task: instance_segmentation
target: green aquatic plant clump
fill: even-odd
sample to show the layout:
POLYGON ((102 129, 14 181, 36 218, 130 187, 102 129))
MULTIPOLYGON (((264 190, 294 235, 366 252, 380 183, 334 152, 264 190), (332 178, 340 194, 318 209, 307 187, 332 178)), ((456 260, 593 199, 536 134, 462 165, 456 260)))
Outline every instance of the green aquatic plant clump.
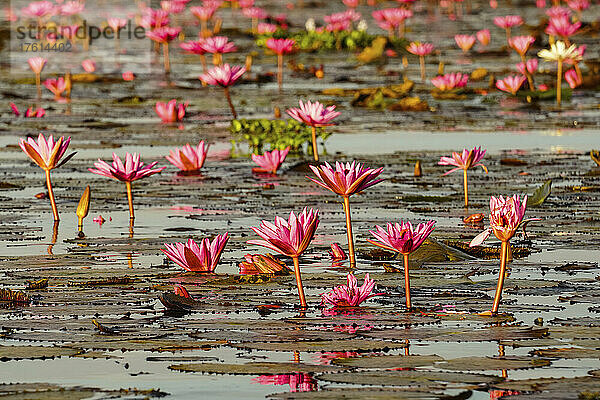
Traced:
MULTIPOLYGON (((356 51, 371 46, 373 42, 380 35, 373 35, 361 30, 333 32, 324 31, 320 32, 314 31, 302 31, 294 33, 279 29, 272 34, 257 35, 256 44, 260 47, 266 47, 266 41, 270 38, 279 38, 294 39, 299 49, 305 51, 318 51, 345 50, 356 51)), ((389 40, 391 47, 397 50, 403 51, 408 43, 405 39, 398 38, 389 40)))
MULTIPOLYGON (((234 136, 234 140, 243 140, 249 145, 253 152, 257 154, 262 152, 263 149, 267 144, 271 150, 277 149, 282 150, 289 146, 291 152, 297 152, 301 151, 304 144, 310 144, 312 139, 311 132, 311 127, 292 119, 284 120, 254 119, 236 119, 231 121, 231 125, 230 130, 234 136)), ((317 136, 324 141, 331 135, 322 128, 317 128, 317 136)))

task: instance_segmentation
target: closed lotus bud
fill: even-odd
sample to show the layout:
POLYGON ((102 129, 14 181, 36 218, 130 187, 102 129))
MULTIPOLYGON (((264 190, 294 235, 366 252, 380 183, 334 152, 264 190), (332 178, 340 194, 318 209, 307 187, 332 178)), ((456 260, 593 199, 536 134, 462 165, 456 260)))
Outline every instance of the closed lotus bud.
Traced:
POLYGON ((247 55, 246 57, 245 64, 246 72, 250 72, 251 70, 253 59, 251 55, 247 55))
POLYGON ((421 164, 420 160, 417 160, 415 164, 414 171, 414 176, 417 177, 421 177, 422 175, 422 171, 421 164))
POLYGON ((174 294, 182 297, 189 298, 191 299, 191 295, 190 295, 185 287, 181 285, 175 285, 174 288, 174 294))
POLYGON ((308 18, 305 24, 305 28, 307 32, 311 32, 315 31, 316 27, 315 20, 312 18, 308 18))
POLYGON ((78 216, 79 226, 81 227, 83 223, 83 219, 88 215, 90 203, 90 186, 88 185, 84 191, 76 210, 76 215, 78 216))
POLYGON ((281 111, 279 107, 277 106, 275 106, 274 109, 274 117, 277 119, 281 118, 281 111))
POLYGON ((402 64, 404 68, 407 68, 408 66, 408 60, 406 56, 403 56, 402 59, 402 64))
POLYGON ((332 243, 331 246, 331 250, 329 251, 329 255, 330 255, 333 261, 341 261, 347 259, 347 257, 344 251, 340 245, 339 243, 332 243))
POLYGON ((445 66, 443 62, 439 62, 438 69, 438 75, 443 75, 444 73, 444 68, 445 66))

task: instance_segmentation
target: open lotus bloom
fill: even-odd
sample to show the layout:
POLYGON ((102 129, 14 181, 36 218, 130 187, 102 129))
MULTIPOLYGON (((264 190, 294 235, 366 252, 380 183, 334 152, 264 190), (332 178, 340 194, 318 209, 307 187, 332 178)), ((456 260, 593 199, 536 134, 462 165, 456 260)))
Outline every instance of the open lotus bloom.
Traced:
POLYGON ((521 87, 526 80, 526 77, 522 75, 516 75, 512 76, 508 76, 503 79, 496 82, 496 87, 500 90, 516 95, 517 92, 521 87))
POLYGON ((160 249, 167 257, 186 270, 193 272, 200 272, 213 273, 219 262, 223 250, 229 239, 228 233, 221 235, 217 235, 211 242, 207 237, 200 242, 200 247, 192 238, 185 243, 165 244, 166 249, 160 249))
POLYGON ((508 29, 513 27, 522 25, 524 22, 522 17, 517 15, 507 15, 509 16, 500 17, 496 17, 493 19, 493 23, 497 26, 504 29, 508 29))
POLYGON ((513 237, 520 225, 534 219, 526 220, 523 219, 525 214, 527 202, 527 194, 521 201, 518 195, 514 195, 511 197, 497 197, 491 196, 490 201, 490 227, 482 232, 471 241, 470 247, 477 246, 483 243, 490 235, 493 232, 498 239, 504 242, 509 240, 513 237))
POLYGON ((70 143, 71 139, 70 137, 65 140, 63 136, 55 141, 52 135, 46 139, 40 132, 37 142, 32 138, 28 138, 27 141, 20 139, 19 144, 21 148, 38 166, 44 170, 51 170, 60 167, 70 160, 75 154, 75 152, 71 153, 61 161, 70 143))
POLYGON ((45 80, 43 84, 49 90, 54 94, 57 99, 61 97, 62 93, 67 89, 67 85, 66 82, 63 77, 59 77, 58 79, 50 78, 45 80))
POLYGON ((346 163, 336 162, 335 167, 333 167, 327 162, 317 167, 311 165, 310 167, 318 179, 309 177, 310 180, 322 187, 342 196, 349 196, 364 190, 383 181, 383 179, 375 179, 383 172, 383 167, 375 169, 366 167, 354 161, 351 163, 346 163))
POLYGON ((250 228, 259 235, 263 240, 249 240, 248 243, 266 247, 279 253, 285 255, 292 257, 298 257, 304 252, 312 240, 319 223, 319 210, 305 208, 302 212, 297 215, 291 211, 288 220, 276 216, 274 224, 270 222, 263 220, 258 228, 254 227, 250 228))
POLYGON ((290 149, 289 145, 283 150, 274 150, 270 152, 265 152, 261 155, 252 154, 251 156, 253 161, 261 167, 259 168, 253 168, 253 172, 267 173, 276 174, 278 169, 283 163, 290 149))
POLYGON ((411 42, 406 48, 406 50, 412 54, 419 56, 424 56, 430 54, 434 49, 434 45, 429 43, 411 42))
POLYGON ((562 62, 567 59, 578 61, 582 59, 577 47, 574 43, 568 47, 566 46, 565 42, 561 41, 557 41, 553 44, 551 44, 550 50, 544 49, 538 52, 538 56, 546 61, 562 62))
POLYGON ((524 56, 530 47, 535 41, 535 37, 531 36, 514 36, 509 39, 509 46, 515 50, 519 55, 524 56))
POLYGON ((181 148, 177 148, 173 150, 170 150, 170 154, 166 158, 167 160, 182 171, 190 172, 199 170, 202 168, 205 161, 209 146, 204 141, 200 141, 196 147, 192 147, 189 143, 185 145, 181 148))
POLYGON ((270 254, 263 255, 259 254, 247 254, 244 256, 245 260, 239 263, 239 268, 240 274, 244 275, 267 274, 287 274, 292 271, 282 262, 276 259, 270 254))
POLYGON ((432 84, 438 89, 442 91, 446 91, 464 87, 466 86, 469 78, 468 74, 456 73, 449 73, 431 79, 432 84))
POLYGON ((547 28, 545 29, 545 33, 549 35, 561 37, 561 38, 565 39, 573 35, 578 31, 581 26, 581 22, 571 23, 569 15, 557 15, 550 18, 547 28))
POLYGON ((467 52, 472 48, 476 41, 476 37, 472 35, 455 35, 455 41, 458 46, 464 51, 462 52, 467 52))
POLYGON ((140 159, 140 155, 136 153, 131 154, 127 152, 126 156, 124 164, 114 152, 112 166, 100 159, 93 164, 97 169, 89 168, 88 170, 93 173, 126 182, 130 182, 147 177, 160 172, 167 167, 161 167, 154 169, 154 166, 159 162, 155 162, 145 165, 140 159))
POLYGON ((441 157, 437 165, 448 165, 457 167, 448 171, 443 175, 447 175, 460 169, 466 170, 472 168, 479 166, 483 168, 485 172, 488 172, 486 167, 483 164, 479 163, 483 158, 485 156, 486 150, 482 150, 481 147, 475 147, 471 150, 463 149, 462 153, 453 152, 451 157, 441 157))
POLYGON ((417 225, 416 230, 409 221, 392 224, 389 222, 385 228, 375 225, 375 231, 369 231, 377 241, 367 239, 368 242, 376 246, 389 250, 401 253, 407 255, 416 250, 427 238, 431 234, 435 228, 436 221, 431 220, 426 223, 421 223, 417 225))
POLYGON ((364 283, 359 288, 357 278, 350 272, 347 276, 347 285, 343 285, 335 287, 330 291, 322 294, 322 304, 328 304, 335 307, 354 307, 358 306, 366 300, 370 298, 382 294, 373 294, 372 292, 375 286, 375 281, 370 278, 368 272, 365 276, 364 283))
POLYGON ((200 80, 204 82, 209 85, 217 85, 225 88, 233 85, 246 71, 245 67, 237 66, 231 66, 228 64, 223 64, 225 65, 215 67, 209 70, 204 74, 200 75, 200 80))
POLYGON ((188 102, 178 104, 176 99, 172 99, 167 103, 157 102, 155 106, 155 110, 157 114, 161 119, 165 123, 171 123, 181 121, 185 115, 188 102))
POLYGON ((206 38, 200 41, 200 44, 206 53, 217 54, 221 54, 233 52, 237 51, 237 48, 234 43, 229 41, 228 37, 224 36, 216 36, 212 37, 206 38))
POLYGON ((283 39, 269 38, 265 43, 268 48, 277 54, 287 54, 292 52, 296 43, 295 39, 283 39))
POLYGON ((299 100, 299 107, 293 107, 285 111, 292 117, 292 118, 309 126, 320 127, 334 125, 330 122, 340 115, 340 112, 335 111, 336 106, 334 105, 326 107, 318 101, 312 102, 310 100, 305 103, 301 100, 299 100))
POLYGON ((47 62, 47 59, 40 57, 33 57, 28 59, 28 63, 30 67, 35 74, 40 74, 47 62))

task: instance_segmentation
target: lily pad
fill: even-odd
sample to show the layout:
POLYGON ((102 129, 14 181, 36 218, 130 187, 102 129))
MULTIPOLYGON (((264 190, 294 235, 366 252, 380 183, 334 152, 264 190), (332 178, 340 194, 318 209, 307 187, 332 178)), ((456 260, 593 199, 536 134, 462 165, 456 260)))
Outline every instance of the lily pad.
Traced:
POLYGON ((595 349, 583 348, 578 348, 570 347, 568 348, 552 348, 536 350, 530 352, 530 354, 541 357, 555 358, 568 359, 600 359, 600 350, 595 349))
POLYGON ((439 361, 443 361, 442 357, 435 355, 383 355, 381 356, 355 357, 351 358, 338 358, 333 360, 332 363, 339 366, 375 369, 417 368, 416 367, 430 366, 439 361))
POLYGON ((537 358, 525 357, 518 357, 465 357, 448 360, 436 364, 436 367, 445 370, 470 371, 504 370, 510 370, 525 369, 543 367, 550 365, 550 361, 537 358))
POLYGON ((527 204, 530 207, 535 207, 541 205, 547 198, 551 193, 552 180, 547 180, 538 188, 534 192, 528 199, 527 204))
POLYGON ((25 359, 44 359, 67 356, 67 357, 76 355, 80 351, 72 348, 58 347, 32 346, 0 346, 0 361, 18 360, 25 359))
POLYGON ((291 352, 295 351, 304 352, 320 352, 343 351, 370 351, 395 349, 407 347, 405 343, 400 343, 377 340, 361 339, 352 339, 343 341, 313 341, 289 342, 274 343, 270 342, 246 342, 233 345, 238 348, 259 350, 291 352))

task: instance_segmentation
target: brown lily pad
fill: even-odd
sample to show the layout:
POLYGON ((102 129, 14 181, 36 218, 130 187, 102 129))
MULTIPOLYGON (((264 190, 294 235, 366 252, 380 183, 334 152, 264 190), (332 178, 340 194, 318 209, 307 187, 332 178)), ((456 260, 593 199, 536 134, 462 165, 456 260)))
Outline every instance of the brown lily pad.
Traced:
POLYGON ((59 347, 33 346, 0 346, 0 361, 18 360, 25 359, 45 359, 65 356, 67 357, 76 355, 79 351, 78 349, 59 347))
POLYGON ((291 352, 295 351, 304 352, 320 352, 343 351, 369 351, 397 349, 406 347, 406 344, 378 340, 360 339, 352 339, 343 341, 313 341, 289 342, 271 343, 273 342, 248 342, 236 344, 233 346, 240 348, 257 350, 278 351, 291 352))
POLYGON ((444 361, 436 364, 436 367, 445 370, 468 371, 506 370, 510 370, 525 369, 543 367, 550 365, 550 361, 536 358, 526 357, 518 357, 465 357, 454 359, 444 361))
POLYGON ((443 361, 443 358, 437 355, 383 355, 381 356, 355 357, 351 358, 337 358, 332 361, 332 364, 347 367, 352 367, 374 369, 414 368, 432 365, 439 361, 443 361))

